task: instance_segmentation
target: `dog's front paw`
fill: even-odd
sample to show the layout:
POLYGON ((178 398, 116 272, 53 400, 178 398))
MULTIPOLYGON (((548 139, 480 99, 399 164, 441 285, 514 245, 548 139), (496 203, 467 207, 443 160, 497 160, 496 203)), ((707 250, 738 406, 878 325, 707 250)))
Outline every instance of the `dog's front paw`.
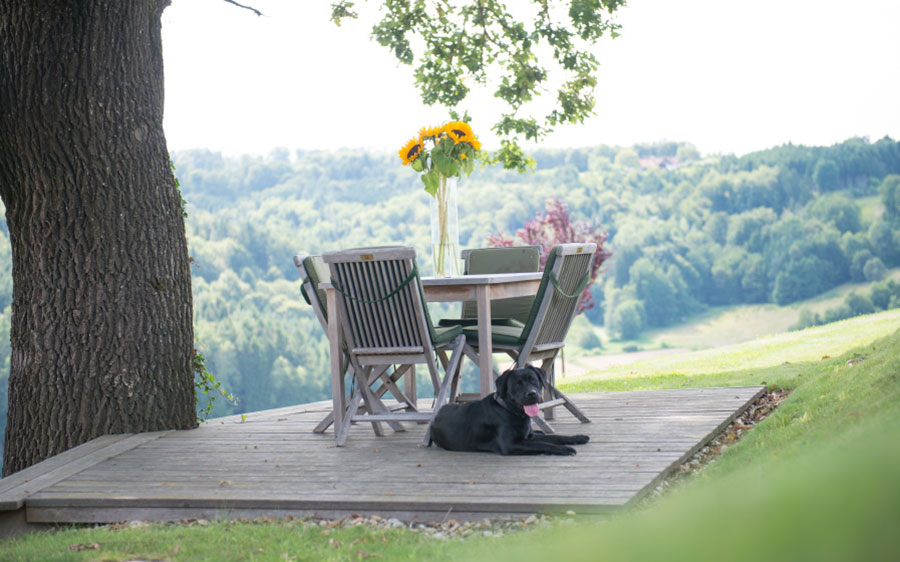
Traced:
POLYGON ((559 454, 572 456, 577 454, 577 452, 574 448, 567 446, 563 446, 562 448, 563 452, 559 454))
POLYGON ((590 439, 590 437, 586 435, 581 434, 573 435, 574 439, 574 443, 577 444, 583 444, 587 443, 590 439))

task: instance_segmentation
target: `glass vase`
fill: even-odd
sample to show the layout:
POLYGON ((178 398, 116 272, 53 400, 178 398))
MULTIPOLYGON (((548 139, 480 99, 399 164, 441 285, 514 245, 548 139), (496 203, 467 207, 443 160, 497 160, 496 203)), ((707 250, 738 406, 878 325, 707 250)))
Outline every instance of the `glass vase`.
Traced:
POLYGON ((431 223, 432 257, 435 277, 446 277, 460 275, 459 236, 458 225, 457 196, 457 177, 448 178, 441 176, 439 186, 432 198, 431 205, 431 223))

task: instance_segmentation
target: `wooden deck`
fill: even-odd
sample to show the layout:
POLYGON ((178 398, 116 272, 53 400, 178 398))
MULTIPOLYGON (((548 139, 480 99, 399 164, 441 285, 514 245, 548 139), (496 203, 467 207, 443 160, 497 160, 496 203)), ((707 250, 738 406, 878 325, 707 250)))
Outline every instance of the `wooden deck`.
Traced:
POLYGON ((571 396, 593 421, 582 425, 561 409, 553 423, 559 433, 587 433, 592 439, 573 457, 507 457, 485 454, 450 452, 420 445, 425 426, 412 426, 408 432, 376 437, 368 425, 353 426, 346 448, 334 448, 332 431, 319 435, 310 432, 330 405, 325 402, 249 414, 242 423, 239 417, 216 419, 195 430, 104 436, 0 481, 0 526, 42 523, 100 522, 296 515, 335 518, 350 514, 374 514, 420 521, 516 516, 550 512, 600 513, 619 508, 641 497, 671 470, 693 454, 756 399, 765 387, 745 387, 583 394, 571 396))

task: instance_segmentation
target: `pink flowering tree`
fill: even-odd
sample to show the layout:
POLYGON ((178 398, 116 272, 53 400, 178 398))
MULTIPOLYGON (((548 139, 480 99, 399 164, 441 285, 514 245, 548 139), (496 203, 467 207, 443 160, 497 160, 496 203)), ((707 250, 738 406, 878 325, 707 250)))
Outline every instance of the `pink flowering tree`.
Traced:
POLYGON ((599 275, 601 266, 612 255, 604 246, 607 239, 607 232, 598 225, 594 225, 586 221, 572 221, 568 205, 558 199, 554 198, 547 202, 544 214, 538 213, 534 219, 525 222, 524 226, 516 231, 517 241, 501 232, 488 237, 488 244, 493 247, 506 247, 520 244, 541 246, 541 268, 543 268, 553 246, 566 243, 595 243, 597 247, 591 271, 590 282, 584 290, 576 313, 580 313, 595 306, 590 287, 599 275))

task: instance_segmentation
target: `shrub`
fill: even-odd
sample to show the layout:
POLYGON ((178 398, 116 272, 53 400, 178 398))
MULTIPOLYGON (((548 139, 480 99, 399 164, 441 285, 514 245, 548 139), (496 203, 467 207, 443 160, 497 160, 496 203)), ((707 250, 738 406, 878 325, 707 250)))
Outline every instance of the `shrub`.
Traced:
POLYGON ((879 257, 873 257, 866 261, 863 270, 863 275, 866 281, 878 281, 883 280, 887 273, 887 268, 879 257))
POLYGON ((875 308, 869 297, 855 293, 857 292, 852 292, 845 297, 845 304, 849 310, 852 316, 857 316, 867 314, 875 313, 875 308))
POLYGON ((572 339, 573 344, 578 347, 585 350, 602 349, 602 342, 593 330, 582 330, 577 332, 572 339))
POLYGON ((793 331, 800 330, 822 324, 822 319, 820 315, 814 313, 808 309, 804 308, 800 310, 798 320, 789 327, 789 331, 793 331))
POLYGON ((629 299, 618 304, 612 314, 611 325, 606 327, 620 339, 631 339, 637 336, 643 330, 645 322, 645 313, 644 306, 640 301, 629 299))

